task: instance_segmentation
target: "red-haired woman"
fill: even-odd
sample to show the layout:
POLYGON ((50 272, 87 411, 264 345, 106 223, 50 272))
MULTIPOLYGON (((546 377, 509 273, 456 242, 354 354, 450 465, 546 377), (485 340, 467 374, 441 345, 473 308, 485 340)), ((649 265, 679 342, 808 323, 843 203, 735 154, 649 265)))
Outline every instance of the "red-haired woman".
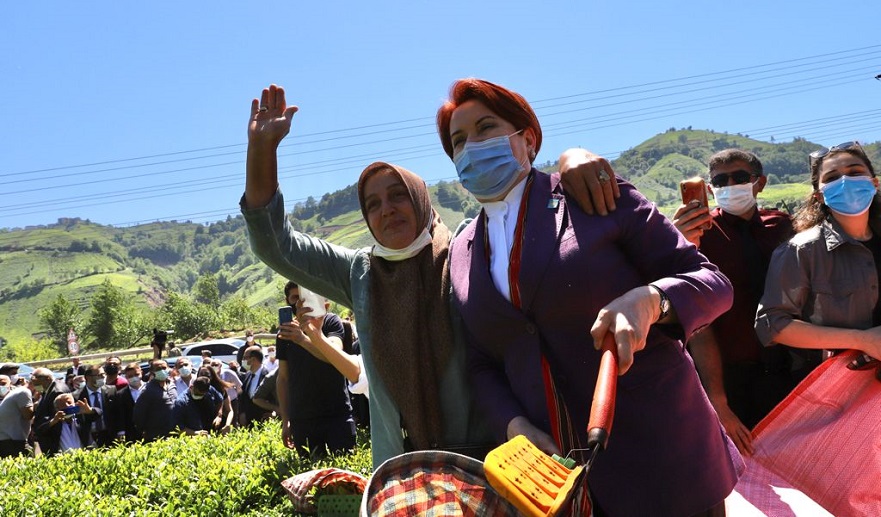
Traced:
POLYGON ((484 410, 499 441, 523 434, 546 452, 578 454, 587 445, 587 423, 600 356, 595 347, 608 332, 615 336, 621 369, 616 414, 607 452, 596 460, 588 481, 598 515, 714 515, 724 511, 724 500, 736 484, 740 460, 705 395, 682 341, 731 307, 732 285, 630 183, 617 179, 621 195, 616 210, 606 217, 591 216, 574 208, 557 175, 540 174, 531 165, 542 143, 541 127, 531 107, 521 95, 485 80, 465 79, 452 84, 449 100, 437 112, 437 126, 444 150, 454 162, 461 182, 483 205, 482 213, 454 240, 450 254, 453 298, 468 335, 469 367, 477 403, 484 410))

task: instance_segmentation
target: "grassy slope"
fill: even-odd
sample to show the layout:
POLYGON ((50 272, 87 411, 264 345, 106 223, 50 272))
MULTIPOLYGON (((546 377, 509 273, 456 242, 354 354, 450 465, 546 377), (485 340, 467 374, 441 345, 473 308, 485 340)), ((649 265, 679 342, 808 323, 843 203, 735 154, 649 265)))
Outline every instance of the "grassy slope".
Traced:
MULTIPOLYGON (((255 259, 246 245, 240 219, 229 219, 206 226, 189 223, 161 222, 126 228, 110 228, 83 221, 68 220, 54 226, 11 231, 0 228, 0 337, 19 339, 39 330, 37 311, 60 293, 86 307, 93 289, 109 274, 115 283, 133 293, 143 290, 151 296, 151 303, 159 303, 167 288, 186 293, 199 274, 222 268, 222 273, 252 305, 277 305, 284 280, 255 259), (152 242, 180 244, 183 258, 180 262, 158 265, 143 259, 132 259, 127 252, 134 246, 152 242), (75 240, 90 246, 100 246, 102 253, 65 251, 75 240), (235 250, 238 245, 248 260, 235 259, 235 250)), ((754 140, 745 136, 706 131, 681 130, 659 134, 628 151, 635 159, 623 159, 616 169, 621 176, 630 180, 669 216, 679 204, 677 182, 683 178, 704 173, 706 160, 720 142, 770 156, 781 148, 775 144, 754 140), (674 147, 688 154, 664 154, 674 147)), ((317 216, 307 222, 318 227, 317 234, 330 241, 352 248, 367 246, 374 242, 357 209, 319 224, 317 216)), ((784 199, 791 208, 811 190, 804 184, 776 184, 767 186, 759 201, 765 206, 779 206, 784 199)), ((454 231, 464 214, 441 206, 436 197, 436 187, 431 187, 433 201, 446 225, 454 231)), ((878 144, 865 147, 873 159, 881 156, 878 144)))

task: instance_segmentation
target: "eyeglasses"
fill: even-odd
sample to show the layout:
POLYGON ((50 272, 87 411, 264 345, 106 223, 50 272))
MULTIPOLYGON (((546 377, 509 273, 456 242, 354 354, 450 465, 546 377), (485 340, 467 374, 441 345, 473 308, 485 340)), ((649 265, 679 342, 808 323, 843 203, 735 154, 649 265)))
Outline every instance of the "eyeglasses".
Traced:
POLYGON ((750 182, 753 177, 758 176, 750 171, 742 170, 738 170, 731 172, 717 174, 711 177, 710 182, 714 187, 719 188, 727 186, 732 179, 735 185, 741 185, 750 182))
POLYGON ((817 161, 823 158, 832 152, 850 149, 856 149, 865 155, 865 153, 858 141, 851 141, 833 146, 829 148, 823 147, 809 154, 811 167, 817 161))

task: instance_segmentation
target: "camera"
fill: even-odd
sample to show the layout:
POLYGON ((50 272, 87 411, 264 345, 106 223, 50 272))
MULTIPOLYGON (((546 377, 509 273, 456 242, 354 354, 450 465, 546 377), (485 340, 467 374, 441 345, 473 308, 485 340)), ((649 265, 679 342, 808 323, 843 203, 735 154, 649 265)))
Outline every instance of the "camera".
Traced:
POLYGON ((154 328, 152 331, 153 333, 153 343, 158 344, 164 346, 167 342, 169 335, 175 332, 172 330, 159 330, 154 328))

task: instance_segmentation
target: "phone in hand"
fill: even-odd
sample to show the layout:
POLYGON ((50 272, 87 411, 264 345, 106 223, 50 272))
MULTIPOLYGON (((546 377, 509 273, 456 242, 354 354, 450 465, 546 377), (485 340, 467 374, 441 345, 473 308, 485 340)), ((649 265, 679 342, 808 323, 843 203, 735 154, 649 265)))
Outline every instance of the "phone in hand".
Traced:
MULTIPOLYGON (((702 207, 708 207, 707 187, 704 178, 696 177, 680 181, 680 188, 682 199, 682 203, 688 205, 692 200, 697 200, 702 207)), ((711 221, 703 224, 700 228, 704 230, 710 229, 712 225, 711 221)))
POLYGON ((294 314, 293 307, 289 306, 278 307, 279 322, 280 324, 284 323, 288 323, 293 321, 294 314))
POLYGON ((70 420, 76 415, 80 413, 80 407, 75 405, 72 406, 64 407, 63 411, 65 415, 65 420, 70 420))

